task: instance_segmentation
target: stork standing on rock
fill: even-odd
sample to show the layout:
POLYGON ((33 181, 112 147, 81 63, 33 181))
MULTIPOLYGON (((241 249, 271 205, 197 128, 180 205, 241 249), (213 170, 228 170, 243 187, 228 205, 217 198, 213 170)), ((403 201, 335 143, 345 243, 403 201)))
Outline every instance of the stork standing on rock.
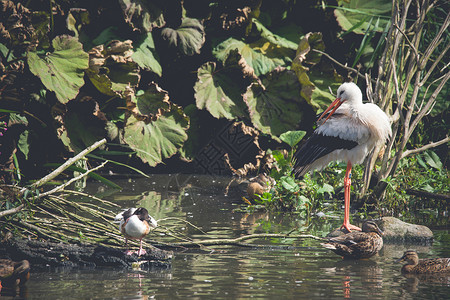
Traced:
POLYGON ((297 177, 303 176, 306 172, 326 167, 332 161, 347 161, 347 168, 344 181, 344 221, 341 227, 349 231, 354 230, 362 230, 358 227, 350 224, 349 220, 350 204, 351 170, 353 164, 360 164, 377 145, 386 143, 392 134, 389 118, 377 105, 370 103, 363 103, 361 90, 355 83, 344 83, 337 89, 337 98, 323 113, 318 120, 319 125, 310 138, 295 152, 295 160, 294 171, 297 177))

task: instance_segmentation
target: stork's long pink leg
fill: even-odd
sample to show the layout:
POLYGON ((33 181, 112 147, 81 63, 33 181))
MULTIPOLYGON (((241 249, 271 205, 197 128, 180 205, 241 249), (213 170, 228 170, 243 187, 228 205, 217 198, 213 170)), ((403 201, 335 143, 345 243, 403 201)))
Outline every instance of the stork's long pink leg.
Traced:
POLYGON ((344 180, 344 221, 342 227, 341 225, 341 229, 344 228, 349 232, 353 230, 361 231, 361 228, 358 227, 354 225, 350 224, 349 220, 350 212, 350 202, 351 180, 351 173, 352 165, 350 161, 348 161, 347 168, 344 180))

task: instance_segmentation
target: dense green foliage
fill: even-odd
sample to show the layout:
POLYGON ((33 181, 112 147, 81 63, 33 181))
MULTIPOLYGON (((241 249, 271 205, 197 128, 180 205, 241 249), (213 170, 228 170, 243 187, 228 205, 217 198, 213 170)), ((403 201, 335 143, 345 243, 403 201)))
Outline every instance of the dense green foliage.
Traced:
MULTIPOLYGON (((197 171, 192 165, 207 173, 231 174, 225 163, 226 152, 235 169, 263 155, 265 148, 277 148, 288 143, 291 156, 295 143, 282 134, 292 130, 312 130, 315 114, 329 104, 333 98, 328 89, 335 90, 345 80, 359 77, 349 67, 374 74, 384 46, 383 41, 390 27, 391 0, 346 1, 249 0, 243 1, 186 0, 170 1, 120 0, 116 1, 41 0, 25 2, 0 1, 0 120, 8 130, 0 138, 1 149, 0 160, 2 181, 10 182, 37 178, 47 173, 44 164, 60 162, 104 137, 109 143, 89 157, 91 161, 101 158, 151 171, 154 166, 167 166, 166 171, 179 171, 180 161, 192 163, 184 170, 197 171), (233 140, 231 130, 241 128, 233 140), (328 55, 343 63, 337 65, 328 55), (216 155, 218 161, 206 161, 216 155)), ((334 192, 331 183, 319 178, 305 177, 306 187, 302 193, 298 193, 298 186, 290 173, 291 160, 276 149, 272 153, 281 169, 271 174, 277 181, 278 195, 266 194, 260 199, 264 204, 283 198, 285 207, 312 207, 315 199, 334 192)), ((449 115, 445 92, 438 95, 436 104, 420 130, 410 138, 413 147, 443 138, 448 130, 448 124, 441 122, 449 115)), ((420 50, 425 49, 445 17, 447 4, 438 2, 431 14, 420 50)), ((430 181, 420 185, 425 190, 442 191, 444 186, 430 181)), ((407 182, 400 177, 387 179, 395 191, 407 182)), ((445 159, 443 167, 429 175, 437 181, 446 176, 445 159)), ((422 169, 419 156, 403 163, 422 169)), ((436 152, 441 157, 447 156, 445 149, 436 152)), ((436 69, 445 69, 445 62, 440 62, 436 69)), ((448 36, 439 48, 448 46, 448 36)), ((419 91, 425 97, 429 89, 419 91)), ((433 73, 431 79, 442 75, 433 73)))
MULTIPOLYGON (((334 8, 323 8, 318 5, 306 6, 295 1, 161 1, 35 1, 24 3, 8 1, 1 1, 1 30, 0 51, 2 76, 0 109, 10 130, 2 142, 3 149, 0 161, 6 169, 22 172, 28 178, 40 176, 39 165, 67 156, 66 150, 77 152, 106 136, 110 141, 103 155, 114 154, 116 159, 129 161, 129 156, 134 155, 150 166, 155 166, 177 153, 186 160, 191 160, 211 142, 211 137, 224 124, 215 119, 241 120, 258 131, 278 141, 281 134, 289 130, 311 128, 313 111, 324 106, 331 97, 327 91, 328 86, 336 87, 343 79, 313 49, 326 50, 321 32, 305 34, 309 29, 304 28, 312 19, 298 19, 297 13, 307 16, 303 9, 324 17, 335 33, 326 37, 330 44, 337 41, 337 33, 341 31, 333 16, 334 8), (196 128, 206 127, 207 135, 196 128), (322 79, 311 80, 309 76, 322 79)), ((341 25, 355 22, 344 2, 338 20, 345 18, 341 25)), ((345 53, 347 49, 342 47, 334 53, 345 53)))

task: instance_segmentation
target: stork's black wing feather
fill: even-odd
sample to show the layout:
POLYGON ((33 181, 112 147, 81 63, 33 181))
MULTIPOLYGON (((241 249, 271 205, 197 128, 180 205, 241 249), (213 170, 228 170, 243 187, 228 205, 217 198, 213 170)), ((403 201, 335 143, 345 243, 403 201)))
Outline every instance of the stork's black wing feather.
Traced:
POLYGON ((306 168, 312 163, 316 160, 330 153, 335 150, 341 149, 345 149, 349 150, 357 146, 359 144, 355 141, 342 139, 338 137, 321 135, 323 134, 314 133, 303 145, 301 145, 294 155, 296 161, 294 167, 295 172, 298 177, 304 175, 306 168))

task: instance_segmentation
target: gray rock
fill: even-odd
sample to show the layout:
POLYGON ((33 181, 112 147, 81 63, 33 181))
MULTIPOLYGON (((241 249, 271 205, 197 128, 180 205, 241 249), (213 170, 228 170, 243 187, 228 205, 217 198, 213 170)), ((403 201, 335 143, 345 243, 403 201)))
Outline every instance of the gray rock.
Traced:
MULTIPOLYGON (((374 220, 382 231, 384 232, 383 239, 384 243, 395 243, 418 244, 427 245, 433 243, 433 234, 431 230, 427 227, 423 225, 419 225, 407 223, 393 217, 381 217, 383 218, 374 220)), ((328 234, 327 237, 335 237, 346 233, 345 230, 336 229, 328 234)), ((354 224, 360 226, 362 224, 354 224)))
POLYGON ((386 242, 401 243, 410 243, 429 244, 433 242, 433 234, 431 230, 427 227, 423 225, 419 225, 407 223, 393 217, 383 217, 380 219, 375 221, 383 232, 384 232, 383 239, 386 242))

